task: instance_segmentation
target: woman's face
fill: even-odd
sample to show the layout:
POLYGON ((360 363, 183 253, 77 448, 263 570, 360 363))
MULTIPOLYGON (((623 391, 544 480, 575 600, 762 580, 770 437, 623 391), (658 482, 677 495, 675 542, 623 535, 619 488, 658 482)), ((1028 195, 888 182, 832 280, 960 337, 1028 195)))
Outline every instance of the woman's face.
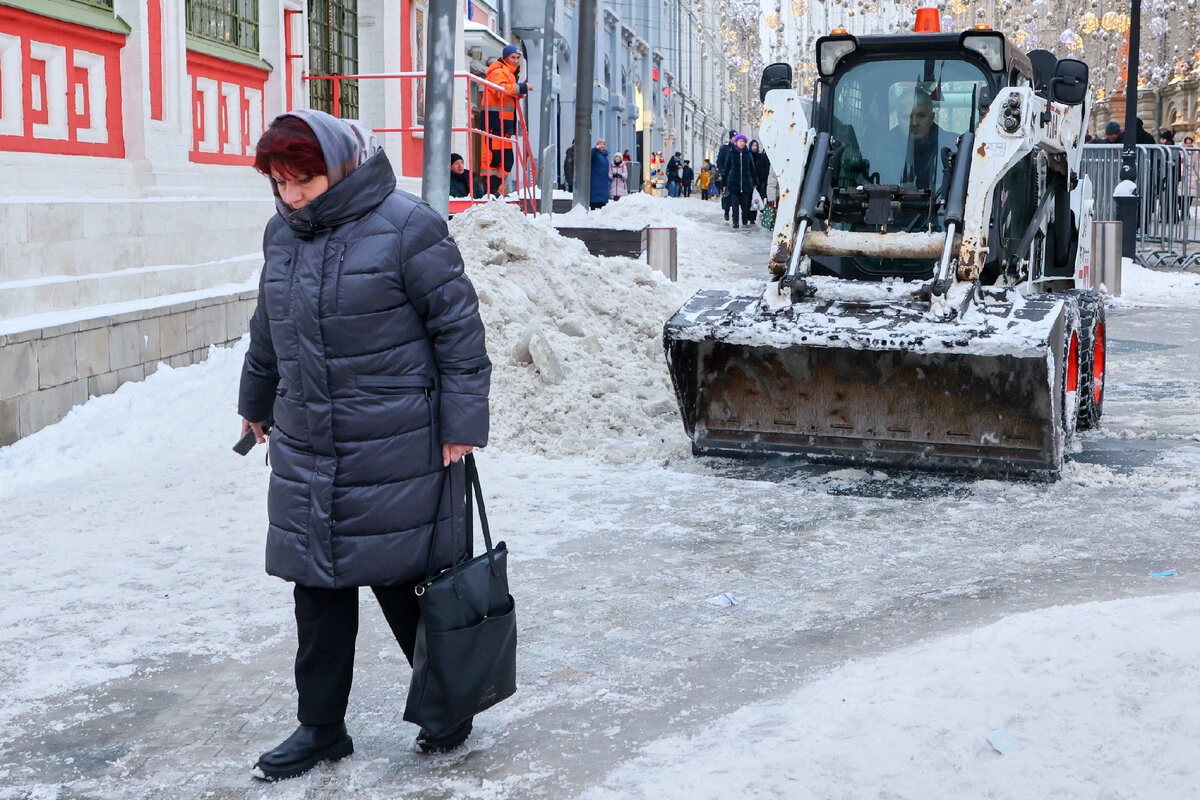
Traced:
POLYGON ((297 210, 307 205, 329 189, 329 181, 326 175, 309 176, 303 175, 292 175, 284 178, 273 169, 271 176, 275 183, 280 196, 284 203, 293 210, 297 210))
POLYGON ((602 151, 602 152, 606 152, 606 145, 605 141, 601 139, 597 143, 596 147, 602 151))
POLYGON ((746 148, 746 144, 745 140, 740 139, 736 141, 736 145, 737 149, 742 150, 746 148))

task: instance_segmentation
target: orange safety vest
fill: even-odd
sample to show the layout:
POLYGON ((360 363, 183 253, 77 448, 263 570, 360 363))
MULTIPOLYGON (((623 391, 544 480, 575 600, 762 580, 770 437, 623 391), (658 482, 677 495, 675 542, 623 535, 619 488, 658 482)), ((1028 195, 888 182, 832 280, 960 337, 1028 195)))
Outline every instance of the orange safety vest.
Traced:
MULTIPOLYGON (((485 87, 483 101, 485 111, 499 111, 501 120, 515 120, 516 99, 491 87, 485 87)), ((506 63, 499 59, 490 65, 485 76, 486 80, 502 87, 513 95, 517 94, 518 90, 515 71, 506 63)))

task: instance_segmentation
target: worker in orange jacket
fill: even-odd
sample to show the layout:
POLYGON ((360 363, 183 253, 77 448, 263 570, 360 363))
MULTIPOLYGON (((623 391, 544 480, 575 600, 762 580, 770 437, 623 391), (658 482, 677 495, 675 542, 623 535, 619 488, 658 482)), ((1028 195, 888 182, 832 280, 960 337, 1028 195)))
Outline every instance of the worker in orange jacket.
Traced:
POLYGON ((486 80, 503 88, 508 94, 486 86, 483 101, 485 131, 497 138, 487 137, 486 150, 490 157, 487 167, 483 172, 488 175, 489 193, 501 194, 504 176, 511 172, 514 164, 513 144, 510 138, 516 133, 516 111, 517 97, 524 97, 533 87, 529 82, 517 82, 521 59, 519 48, 515 45, 509 44, 503 49, 502 56, 490 65, 485 76, 486 80))

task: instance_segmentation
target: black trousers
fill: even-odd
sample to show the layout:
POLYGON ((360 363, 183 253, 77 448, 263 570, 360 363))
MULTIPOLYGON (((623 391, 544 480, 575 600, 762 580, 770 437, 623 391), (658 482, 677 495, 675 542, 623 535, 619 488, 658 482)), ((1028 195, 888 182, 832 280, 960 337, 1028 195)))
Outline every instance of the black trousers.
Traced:
MULTIPOLYGON (((330 589, 308 587, 297 584, 294 588, 295 610, 298 635, 298 647, 295 662, 295 676, 299 696, 298 717, 302 725, 329 725, 344 721, 352 682, 356 636, 358 631, 358 588, 330 589)), ((413 584, 371 587, 388 623, 406 658, 411 666, 420 611, 413 584)))
POLYGON ((734 226, 739 226, 739 211, 741 218, 747 225, 751 224, 750 212, 750 205, 752 201, 752 192, 740 192, 729 190, 730 207, 732 212, 732 222, 734 226))

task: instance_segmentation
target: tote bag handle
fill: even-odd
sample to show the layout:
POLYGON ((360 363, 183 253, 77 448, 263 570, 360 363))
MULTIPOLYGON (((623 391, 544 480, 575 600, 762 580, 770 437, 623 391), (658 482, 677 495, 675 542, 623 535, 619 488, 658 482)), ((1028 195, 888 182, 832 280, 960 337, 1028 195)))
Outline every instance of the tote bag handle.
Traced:
MULTIPOLYGON (((468 544, 468 551, 473 543, 473 494, 479 508, 479 518, 489 560, 489 570, 493 577, 499 577, 499 569, 496 564, 493 544, 490 534, 478 471, 473 454, 467 453, 463 458, 468 485, 466 500, 466 540, 468 544)), ((440 511, 447 484, 452 484, 452 467, 446 467, 444 471, 444 476, 437 506, 440 511)), ((427 579, 434 577, 433 560, 435 542, 431 539, 426 568, 427 579)), ((470 558, 466 557, 455 561, 451 568, 457 576, 459 565, 470 558)), ((434 523, 436 532, 436 511, 434 523)))

